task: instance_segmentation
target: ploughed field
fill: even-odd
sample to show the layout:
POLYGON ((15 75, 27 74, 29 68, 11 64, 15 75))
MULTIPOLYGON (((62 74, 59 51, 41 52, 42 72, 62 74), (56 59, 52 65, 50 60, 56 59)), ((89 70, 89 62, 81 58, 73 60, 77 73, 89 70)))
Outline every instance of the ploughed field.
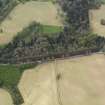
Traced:
POLYGON ((81 57, 76 57, 69 59, 62 60, 58 60, 37 66, 36 68, 30 69, 24 72, 22 77, 18 86, 21 93, 24 99, 24 103, 23 105, 66 105, 105 105, 105 55, 101 54, 93 54, 93 55, 81 57))
MULTIPOLYGON (((35 1, 31 1, 29 2, 23 3, 23 4, 21 3, 16 6, 4 21, 1 23, 0 28, 0 45, 3 44, 5 44, 12 40, 14 36, 24 28, 28 26, 32 21, 35 21, 40 23, 44 25, 53 26, 55 26, 55 31, 57 28, 57 26, 62 26, 62 24, 61 19, 59 15, 58 10, 59 7, 56 5, 54 5, 51 1, 45 2, 35 1)), ((54 30, 54 27, 53 28, 54 30)))
POLYGON ((93 32, 101 36, 104 36, 105 38, 105 25, 103 25, 101 24, 101 20, 104 19, 105 21, 105 5, 103 5, 98 9, 93 9, 89 11, 90 23, 90 27, 93 32))

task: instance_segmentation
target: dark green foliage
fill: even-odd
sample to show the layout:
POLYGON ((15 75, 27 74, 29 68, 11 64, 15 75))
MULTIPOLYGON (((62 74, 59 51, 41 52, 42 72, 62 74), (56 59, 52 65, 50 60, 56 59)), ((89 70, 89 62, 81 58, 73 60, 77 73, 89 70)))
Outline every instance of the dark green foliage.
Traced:
POLYGON ((67 23, 73 25, 71 26, 75 27, 75 30, 79 32, 83 33, 89 30, 89 22, 88 11, 90 7, 90 0, 58 0, 58 1, 61 6, 63 10, 66 14, 66 19, 67 23))
MULTIPOLYGON (((48 26, 44 26, 44 27, 38 23, 34 22, 31 23, 28 27, 24 28, 21 32, 17 33, 17 35, 13 40, 13 41, 6 45, 0 48, 0 63, 10 63, 8 64, 15 63, 31 63, 31 60, 25 60, 22 62, 19 61, 19 59, 22 59, 30 57, 35 57, 42 56, 42 60, 43 58, 43 56, 55 53, 59 53, 77 51, 82 49, 93 48, 97 48, 102 49, 105 44, 105 38, 103 37, 101 37, 95 34, 92 34, 89 30, 88 9, 89 11, 90 5, 93 5, 91 0, 90 1, 84 0, 62 0, 62 2, 60 2, 62 6, 62 7, 67 14, 67 26, 65 26, 63 30, 56 29, 60 31, 58 31, 54 32, 55 29, 49 29, 49 27, 48 26)), ((24 70, 31 67, 29 66, 31 65, 24 65, 19 66, 13 65, 0 65, 0 86, 1 86, 8 89, 12 95, 14 102, 15 105, 18 105, 23 102, 23 100, 16 86, 24 70)), ((60 77, 58 74, 58 79, 59 81, 60 77)), ((32 64, 31 66, 32 68, 34 66, 32 64)))
POLYGON ((102 5, 101 4, 100 0, 58 0, 58 2, 61 6, 63 11, 65 12, 67 24, 68 24, 75 28, 75 31, 82 33, 84 33, 88 32, 90 27, 89 26, 89 9, 94 8, 98 8, 102 5))
POLYGON ((3 80, 0 79, 0 88, 2 88, 3 84, 3 80))
MULTIPOLYGON (((13 41, 6 45, 1 47, 0 50, 0 63, 8 63, 11 65, 0 65, 0 87, 6 88, 11 94, 14 100, 14 105, 18 105, 23 102, 23 100, 19 91, 17 87, 17 83, 18 83, 23 72, 26 68, 27 69, 34 66, 32 65, 20 65, 22 66, 16 65, 12 65, 12 63, 31 63, 31 60, 20 62, 19 59, 27 58, 29 57, 42 56, 42 60, 44 55, 47 55, 55 53, 59 53, 77 51, 82 49, 91 48, 98 48, 102 49, 105 44, 105 38, 99 36, 90 32, 89 31, 89 22, 88 11, 92 4, 93 5, 94 4, 94 0, 59 0, 59 2, 66 13, 67 15, 67 26, 65 26, 63 30, 60 28, 56 27, 52 27, 40 25, 39 23, 33 22, 27 27, 22 30, 21 32, 17 33, 17 35, 13 40, 13 41)), ((58 81, 61 77, 59 74, 57 77, 58 81)), ((3 5, 1 1, 0 2, 0 8, 3 5)))
MULTIPOLYGON (((40 25, 38 23, 32 22, 27 28, 23 29, 23 31, 19 33, 18 34, 11 43, 10 43, 2 49, 0 55, 1 55, 0 62, 4 61, 3 64, 4 63, 8 63, 6 62, 13 63, 17 63, 18 60, 18 59, 22 59, 30 57, 34 57, 43 56, 55 53, 68 52, 77 51, 81 49, 94 48, 101 48, 103 47, 105 43, 105 39, 102 37, 100 37, 91 33, 84 33, 86 34, 77 33, 74 28, 69 26, 70 27, 65 27, 63 31, 59 33, 50 34, 44 34, 44 33, 40 31, 40 25), (6 61, 4 60, 6 59, 11 59, 9 61, 6 61), (12 59, 12 61, 10 61, 11 60, 12 59)), ((31 62, 30 60, 26 61, 26 60, 23 62, 31 62)), ((20 60, 18 63, 21 63, 20 60)))
MULTIPOLYGON (((101 48, 104 46, 105 40, 103 37, 99 37, 98 35, 95 35, 90 32, 89 31, 89 20, 88 11, 91 6, 92 5, 93 5, 95 1, 87 0, 59 0, 59 2, 65 12, 66 12, 67 16, 68 19, 66 20, 68 24, 63 28, 65 29, 57 32, 58 33, 52 32, 50 34, 48 27, 38 24, 40 23, 32 22, 28 27, 24 28, 21 32, 20 31, 17 35, 13 40, 13 41, 8 44, 3 48, 1 48, 0 55, 0 62, 4 61, 3 63, 9 62, 9 63, 16 63, 17 60, 20 59, 27 57, 32 57, 43 56, 55 53, 63 52, 67 52, 76 51, 81 49, 92 48, 101 48), (5 60, 8 59, 12 59, 12 61, 10 62, 10 60, 8 61, 5 60), (44 29, 48 31, 49 32, 45 32, 43 31, 44 29)), ((23 61, 26 62, 31 62, 29 61, 23 61)), ((51 31, 54 29, 50 30, 51 31)))

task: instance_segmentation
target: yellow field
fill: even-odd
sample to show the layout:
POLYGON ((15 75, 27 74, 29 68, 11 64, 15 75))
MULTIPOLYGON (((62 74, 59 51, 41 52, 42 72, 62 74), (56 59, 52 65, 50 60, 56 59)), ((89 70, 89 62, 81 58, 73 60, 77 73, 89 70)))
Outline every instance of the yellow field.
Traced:
POLYGON ((13 105, 13 102, 11 97, 9 93, 6 91, 2 89, 0 89, 0 105, 13 105))
POLYGON ((24 99, 25 103, 22 105, 58 105, 57 98, 56 86, 55 77, 54 67, 53 63, 49 63, 44 65, 43 65, 31 70, 28 70, 25 72, 24 73, 19 84, 19 86, 18 86, 21 93, 24 99))
POLYGON ((36 21, 42 23, 40 24, 49 25, 58 26, 62 26, 62 23, 60 17, 58 15, 57 10, 57 6, 53 4, 53 3, 49 1, 49 2, 29 1, 31 2, 27 2, 24 4, 20 4, 17 6, 15 8, 10 14, 2 23, 0 27, 0 30, 4 31, 0 33, 0 44, 4 44, 7 43, 13 39, 13 37, 25 27, 29 25, 32 21, 36 21))
POLYGON ((105 19, 105 5, 103 5, 98 9, 90 10, 89 14, 90 16, 90 26, 93 32, 100 35, 100 36, 104 36, 105 38, 105 25, 101 25, 101 19, 105 19))
POLYGON ((34 69, 29 70, 25 71, 22 77, 18 86, 23 97, 25 102, 23 105, 61 105, 105 105, 105 55, 101 54, 94 54, 94 55, 82 57, 78 57, 64 60, 57 60, 57 61, 45 64, 39 66, 34 69), (60 74, 59 79, 55 79, 59 76, 60 74))

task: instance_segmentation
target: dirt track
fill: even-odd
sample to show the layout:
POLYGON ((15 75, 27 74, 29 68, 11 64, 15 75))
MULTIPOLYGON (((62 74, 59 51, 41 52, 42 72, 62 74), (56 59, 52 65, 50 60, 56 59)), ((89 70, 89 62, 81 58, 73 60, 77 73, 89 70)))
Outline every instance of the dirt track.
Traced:
POLYGON ((105 105, 105 55, 99 54, 94 54, 94 55, 83 57, 74 58, 65 60, 60 60, 53 62, 41 65, 36 68, 31 70, 27 70, 23 75, 19 85, 19 88, 24 98, 25 102, 23 105, 105 105), (59 76, 59 80, 56 80, 56 76, 58 77, 57 75, 62 75, 60 76, 59 76))
POLYGON ((11 97, 9 93, 6 91, 2 89, 0 89, 0 105, 13 105, 13 102, 11 97))

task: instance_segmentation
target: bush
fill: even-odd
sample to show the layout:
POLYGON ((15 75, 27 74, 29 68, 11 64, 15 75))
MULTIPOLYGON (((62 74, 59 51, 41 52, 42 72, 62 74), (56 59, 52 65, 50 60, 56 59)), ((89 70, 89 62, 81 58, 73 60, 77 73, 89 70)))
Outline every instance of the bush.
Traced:
POLYGON ((0 78, 0 89, 3 85, 3 82, 0 78))

